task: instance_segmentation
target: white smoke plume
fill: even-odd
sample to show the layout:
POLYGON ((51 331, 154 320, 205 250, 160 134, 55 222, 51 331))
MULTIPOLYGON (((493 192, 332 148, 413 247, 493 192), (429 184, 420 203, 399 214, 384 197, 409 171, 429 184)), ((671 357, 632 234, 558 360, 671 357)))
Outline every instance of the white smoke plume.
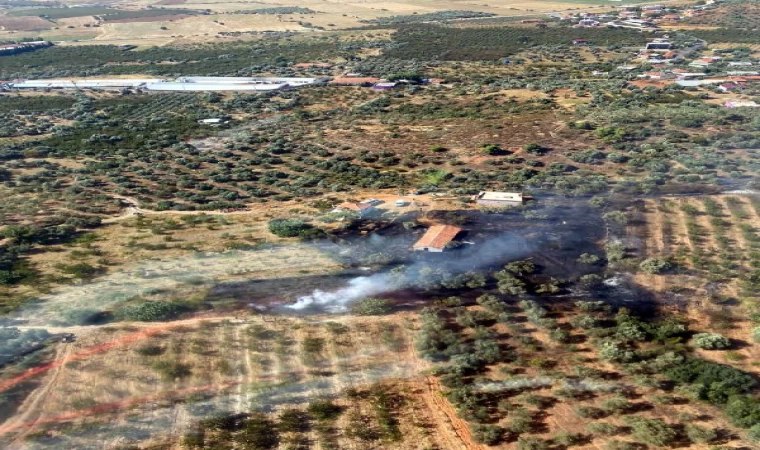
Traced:
POLYGON ((397 282, 393 282, 388 274, 379 274, 371 276, 363 276, 351 279, 347 286, 331 292, 327 292, 317 289, 312 294, 299 297, 295 304, 287 305, 286 307, 293 310, 302 310, 317 306, 329 312, 343 312, 347 310, 347 305, 353 302, 366 297, 397 289, 400 287, 397 282))
MULTIPOLYGON (((317 289, 310 294, 299 297, 296 302, 284 307, 293 310, 300 311, 316 308, 328 312, 345 312, 349 304, 364 298, 409 287, 414 287, 417 283, 419 269, 428 266, 424 263, 414 263, 409 266, 404 266, 402 270, 395 273, 384 272, 368 276, 362 276, 351 279, 345 287, 329 292, 317 289)), ((447 273, 454 275, 487 267, 495 263, 525 256, 530 253, 531 247, 524 237, 514 234, 504 234, 497 237, 476 243, 465 251, 457 250, 450 253, 437 254, 432 258, 440 258, 437 262, 431 261, 431 265, 443 270, 447 273)), ((377 245, 389 244, 380 236, 373 235, 368 239, 375 240, 377 245)))

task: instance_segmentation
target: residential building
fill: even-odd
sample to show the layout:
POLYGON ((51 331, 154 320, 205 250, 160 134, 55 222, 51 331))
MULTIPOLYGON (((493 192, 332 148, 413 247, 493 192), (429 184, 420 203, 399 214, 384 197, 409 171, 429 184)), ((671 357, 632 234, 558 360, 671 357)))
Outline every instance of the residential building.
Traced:
POLYGON ((471 199, 480 205, 493 206, 518 206, 523 204, 523 197, 522 193, 502 192, 481 191, 471 199))
POLYGON ((413 251, 443 252, 450 243, 462 230, 462 229, 454 225, 432 225, 426 232, 413 246, 413 251))

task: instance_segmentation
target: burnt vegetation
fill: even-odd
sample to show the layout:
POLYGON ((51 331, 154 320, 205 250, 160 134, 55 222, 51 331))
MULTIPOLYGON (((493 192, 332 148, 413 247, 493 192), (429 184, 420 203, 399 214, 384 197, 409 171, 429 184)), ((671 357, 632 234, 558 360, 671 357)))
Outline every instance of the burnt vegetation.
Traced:
MULTIPOLYGON (((98 243, 97 232, 112 228, 160 237, 160 243, 134 237, 123 246, 134 252, 199 252, 197 247, 174 241, 175 232, 207 232, 248 257, 275 247, 265 241, 300 241, 330 256, 346 273, 309 279, 341 288, 348 279, 379 276, 387 291, 349 301, 347 311, 372 325, 397 313, 407 322, 382 326, 378 341, 398 355, 419 355, 432 365, 427 389, 440 391, 478 443, 490 446, 512 444, 522 450, 598 445, 611 449, 731 444, 760 438, 756 370, 742 351, 760 340, 760 236, 756 225, 760 202, 743 189, 757 189, 760 109, 726 109, 703 101, 715 92, 699 92, 673 85, 639 88, 631 75, 617 70, 627 51, 646 42, 643 34, 627 30, 574 29, 572 37, 591 41, 583 50, 568 43, 569 28, 554 22, 545 27, 460 27, 415 23, 481 16, 467 11, 444 15, 397 16, 376 21, 363 38, 279 39, 129 50, 108 46, 57 47, 2 58, 1 77, 125 74, 319 75, 323 69, 300 70, 293 63, 343 58, 338 69, 405 81, 393 92, 329 85, 261 94, 98 92, 3 93, 0 102, 0 219, 0 310, 10 313, 60 283, 85 283, 109 271, 108 243, 98 243), (442 255, 408 252, 430 223, 454 224, 466 229, 442 255), (380 194, 418 197, 399 213, 334 211, 335 205, 380 194), (474 209, 469 197, 483 190, 518 191, 531 195, 524 206, 474 209), (213 234, 235 222, 233 214, 248 211, 262 222, 236 236, 213 234), (703 322, 689 323, 687 314, 697 301, 706 303, 703 322), (579 425, 570 432, 557 432, 550 417, 579 425), (119 225, 102 224, 129 209, 137 212, 119 225), (53 263, 34 263, 55 252, 67 255, 53 263), (389 40, 372 34, 385 26, 394 28, 389 40), (741 189, 737 195, 707 197, 726 189, 741 189), (200 122, 206 118, 224 119, 218 126, 200 122), (588 76, 591 71, 608 71, 608 77, 588 76), (648 282, 662 287, 656 292, 641 284, 648 282), (652 237, 653 222, 663 237, 652 237), (447 208, 427 207, 440 200, 447 208)), ((338 448, 344 443, 363 448, 400 446, 410 428, 427 436, 430 427, 410 411, 416 399, 397 385, 377 383, 275 408, 246 403, 246 414, 207 415, 181 438, 183 448, 211 449, 338 448)), ((112 307, 75 309, 59 316, 57 326, 91 326, 111 321, 169 322, 202 310, 224 313, 305 289, 302 277, 278 278, 268 280, 183 281, 188 297, 162 290, 124 299, 112 307)), ((272 350, 285 377, 301 380, 283 361, 291 354, 319 384, 335 375, 327 362, 342 355, 350 327, 327 321, 321 335, 310 328, 297 340, 261 325, 246 330, 258 348, 272 350)), ((179 385, 203 372, 158 342, 133 349, 157 381, 179 385)), ((14 355, 36 353, 50 342, 47 332, 3 327, 0 364, 16 363, 14 355)), ((748 42, 750 33, 720 29, 689 32, 691 36, 721 42, 748 42)), ((227 362, 213 366, 217 373, 233 375, 242 369, 227 362)), ((212 355, 204 340, 196 340, 189 352, 212 355)), ((274 8, 261 14, 307 13, 301 8, 274 8)))

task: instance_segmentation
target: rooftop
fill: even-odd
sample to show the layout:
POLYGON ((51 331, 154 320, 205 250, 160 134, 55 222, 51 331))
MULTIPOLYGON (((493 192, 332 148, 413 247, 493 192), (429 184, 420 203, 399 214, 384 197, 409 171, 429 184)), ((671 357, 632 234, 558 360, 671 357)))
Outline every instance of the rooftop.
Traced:
POLYGON ((432 225, 426 232, 414 245, 413 248, 434 248, 441 249, 445 248, 448 243, 451 242, 462 229, 458 227, 450 225, 432 225))
POLYGON ((477 200, 502 201, 516 201, 523 202, 523 197, 522 193, 503 192, 487 191, 481 191, 476 197, 477 200))

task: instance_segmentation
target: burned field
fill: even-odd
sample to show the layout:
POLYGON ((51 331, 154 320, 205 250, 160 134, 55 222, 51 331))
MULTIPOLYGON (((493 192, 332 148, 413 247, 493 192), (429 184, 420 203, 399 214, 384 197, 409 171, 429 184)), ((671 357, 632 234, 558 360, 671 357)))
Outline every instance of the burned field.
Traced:
MULTIPOLYGON (((270 280, 232 281, 214 286, 208 293, 208 300, 212 303, 223 301, 260 310, 289 311, 281 307, 316 291, 338 290, 358 278, 366 281, 367 293, 358 287, 340 301, 342 306, 363 297, 375 295, 402 300, 416 297, 415 307, 424 306, 428 301, 426 297, 438 295, 448 279, 495 271, 511 261, 528 258, 543 270, 534 277, 539 284, 556 279, 574 279, 595 271, 593 267, 578 265, 575 260, 583 253, 602 254, 605 227, 598 210, 588 205, 586 199, 561 199, 542 196, 534 201, 542 206, 528 206, 523 210, 491 212, 469 209, 411 213, 385 220, 372 218, 358 221, 329 240, 318 240, 310 244, 346 268, 336 274, 270 280), (430 223, 451 223, 463 229, 454 239, 457 245, 441 253, 414 252, 411 247, 424 233, 430 223), (422 291, 416 290, 419 285, 426 286, 422 291)), ((477 297, 480 291, 461 286, 447 292, 477 297)), ((322 311, 331 304, 317 304, 303 312, 313 313, 322 311)))

